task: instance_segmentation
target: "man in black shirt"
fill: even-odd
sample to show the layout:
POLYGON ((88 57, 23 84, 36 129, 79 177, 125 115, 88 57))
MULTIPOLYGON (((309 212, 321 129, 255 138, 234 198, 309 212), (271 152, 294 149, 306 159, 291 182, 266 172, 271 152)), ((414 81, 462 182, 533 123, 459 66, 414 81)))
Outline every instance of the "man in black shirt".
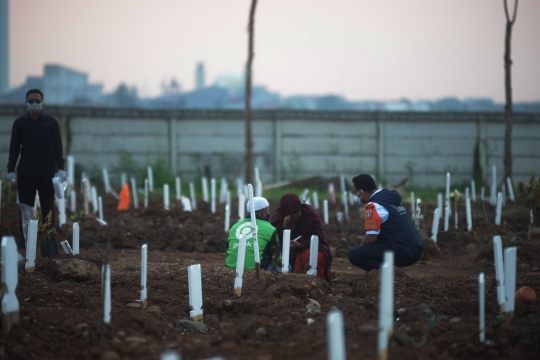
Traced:
MULTIPOLYGON (((50 212, 53 211, 54 199, 54 190, 52 182, 55 172, 62 182, 67 178, 64 169, 64 163, 59 125, 57 120, 43 113, 43 93, 37 89, 32 89, 27 92, 26 96, 27 114, 16 119, 13 125, 11 137, 8 167, 8 179, 13 183, 18 182, 18 188, 19 202, 33 207, 37 190, 41 206, 42 222, 50 212), (15 174, 15 168, 20 154, 20 158, 17 169, 18 175, 15 174)), ((21 220, 21 234, 22 232, 22 218, 21 220)))

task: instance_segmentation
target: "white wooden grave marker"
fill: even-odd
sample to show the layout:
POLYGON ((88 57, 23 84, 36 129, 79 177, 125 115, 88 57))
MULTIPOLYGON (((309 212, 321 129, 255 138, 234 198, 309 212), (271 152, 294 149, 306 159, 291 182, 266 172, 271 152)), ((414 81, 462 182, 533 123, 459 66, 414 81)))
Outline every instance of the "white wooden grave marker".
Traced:
POLYGON ((309 189, 305 188, 302 193, 300 197, 301 202, 304 203, 306 202, 309 196, 309 189))
MULTIPOLYGON (((104 168, 102 169, 105 188, 106 193, 109 194, 113 195, 116 199, 119 199, 119 195, 114 191, 110 185, 109 175, 108 172, 107 168, 104 168)), ((90 188, 88 188, 88 191, 90 191, 90 188)))
POLYGON ((215 213, 216 211, 216 182, 215 178, 211 178, 211 213, 215 213))
POLYGON ((138 199, 136 183, 135 177, 134 179, 133 177, 130 179, 131 183, 132 192, 134 207, 136 209, 138 209, 138 199))
POLYGON ((238 197, 238 215, 240 220, 242 220, 245 216, 245 206, 246 202, 245 197, 241 192, 238 197))
POLYGON ((68 240, 65 240, 61 242, 61 246, 65 254, 72 255, 73 255, 73 252, 71 246, 69 244, 68 240))
POLYGON ((307 274, 311 275, 316 276, 317 272, 317 271, 319 240, 318 236, 314 235, 311 236, 310 247, 310 255, 309 262, 310 268, 307 273, 307 274))
POLYGON ((163 193, 164 209, 168 211, 169 211, 170 207, 169 189, 169 185, 168 184, 164 184, 163 187, 163 193))
POLYGON ((479 341, 484 344, 485 341, 485 282, 484 273, 480 273, 479 276, 479 332, 479 341))
POLYGON ((229 231, 230 227, 230 207, 229 205, 225 205, 225 212, 224 227, 224 231, 227 232, 229 231))
POLYGON ((327 327, 328 349, 328 360, 346 360, 346 355, 345 340, 344 331, 343 316, 341 311, 337 310, 331 310, 327 316, 327 327))
POLYGON ((189 298, 189 303, 192 310, 190 312, 190 316, 194 321, 202 320, 203 316, 202 303, 203 305, 202 296, 201 266, 199 263, 195 265, 188 266, 188 276, 189 298))
POLYGON ((16 290, 18 282, 18 265, 17 246, 14 237, 10 236, 3 236, 1 244, 2 276, 2 286, 3 290, 2 307, 2 313, 3 323, 2 328, 4 333, 9 333, 13 325, 19 323, 19 302, 16 295, 16 290))
POLYGON ((458 191, 456 190, 454 190, 455 200, 455 229, 458 229, 458 210, 457 206, 458 200, 458 191))
POLYGON ((91 200, 94 214, 98 212, 98 202, 97 198, 98 198, 97 194, 97 190, 95 186, 92 186, 91 189, 91 200))
POLYGON ((252 237, 254 253, 254 257, 256 269, 256 279, 260 281, 260 258, 259 249, 258 238, 257 234, 258 230, 256 222, 256 218, 253 197, 253 188, 251 184, 248 184, 248 194, 250 206, 250 212, 252 232, 252 237))
POLYGON ((75 175, 74 164, 74 158, 72 155, 68 155, 66 161, 67 159, 67 179, 69 184, 71 188, 73 188, 75 184, 74 179, 75 175))
POLYGON ((324 200, 323 203, 323 212, 324 222, 325 224, 329 224, 328 204, 328 200, 324 200))
POLYGON ((411 217, 414 219, 416 215, 415 206, 415 199, 414 192, 412 192, 410 193, 411 201, 411 217))
POLYGON ((237 197, 241 196, 239 195, 242 194, 243 194, 243 183, 242 179, 238 178, 236 179, 237 191, 237 197))
POLYGON ((246 246, 246 234, 241 234, 238 245, 237 261, 236 268, 236 275, 234 285, 234 293, 237 297, 241 296, 242 289, 243 275, 245 262, 246 246))
POLYGON ((444 231, 448 231, 449 227, 449 225, 450 209, 449 211, 450 205, 448 201, 447 200, 446 204, 444 216, 444 231))
POLYGON ((342 193, 345 192, 346 192, 345 183, 345 178, 342 174, 340 177, 340 189, 342 193))
POLYGON ((494 206, 496 205, 497 197, 496 175, 496 167, 494 164, 492 167, 492 180, 491 189, 490 200, 490 204, 494 206))
POLYGON ((379 359, 388 359, 388 348, 390 336, 392 335, 393 329, 393 318, 394 296, 394 287, 393 280, 394 276, 393 272, 394 268, 394 253, 389 251, 384 253, 384 261, 381 267, 381 280, 379 302, 379 324, 378 347, 378 351, 379 359))
POLYGON ((439 227, 440 218, 441 210, 443 209, 437 208, 436 208, 434 212, 432 227, 432 234, 431 239, 435 242, 437 242, 438 229, 439 227))
POLYGON ((254 168, 255 182, 256 180, 256 182, 261 180, 260 178, 260 174, 259 169, 256 165, 254 168))
POLYGON ((515 201, 515 197, 513 187, 512 181, 510 177, 508 177, 506 178, 509 195, 510 202, 511 201, 515 201))
POLYGON ((289 269, 290 247, 290 229, 284 229, 283 233, 283 237, 282 258, 282 273, 287 274, 285 273, 289 273, 289 269))
POLYGON ((190 189, 191 203, 192 210, 196 210, 197 208, 197 204, 195 194, 194 184, 191 181, 189 184, 190 189))
POLYGON ((205 202, 209 202, 208 189, 208 181, 206 177, 202 177, 201 181, 203 194, 203 201, 205 202))
POLYGON ((123 185, 127 184, 127 175, 125 173, 121 173, 121 179, 120 190, 123 186, 123 185))
POLYGON ((148 200, 149 194, 149 188, 148 179, 145 179, 144 184, 144 208, 148 208, 149 202, 149 198, 148 200))
POLYGON ((70 193, 70 210, 73 214, 76 210, 76 192, 73 190, 71 190, 70 193))
POLYGON ((110 268, 110 264, 102 264, 102 285, 103 307, 103 323, 111 323, 111 285, 110 268))
POLYGON ((497 299, 500 305, 501 313, 505 312, 506 293, 505 288, 505 278, 503 258, 502 245, 502 240, 500 236, 496 236, 493 238, 494 252, 494 257, 497 287, 497 299))
MULTIPOLYGON (((450 181, 451 177, 450 173, 447 173, 446 178, 446 189, 445 202, 448 207, 448 209, 444 210, 449 212, 448 218, 451 214, 450 197, 450 181)), ((446 215, 445 213, 445 217, 446 219, 446 215)), ((444 230, 447 231, 447 229, 444 230)))
POLYGON ((442 218, 442 215, 444 211, 443 203, 442 198, 442 193, 438 193, 437 199, 438 203, 438 204, 437 208, 440 209, 439 215, 439 219, 442 218))
POLYGON ((467 227, 467 231, 471 231, 472 229, 472 221, 471 204, 471 200, 468 196, 466 199, 466 211, 467 227))
POLYGON ((227 188, 226 179, 222 177, 220 181, 220 186, 219 199, 219 203, 224 203, 226 200, 226 194, 227 188))
POLYGON ((147 244, 143 244, 141 248, 141 289, 140 293, 141 298, 140 300, 142 309, 144 310, 146 308, 147 304, 147 244))
POLYGON ((147 170, 148 182, 149 187, 149 191, 152 192, 154 191, 154 185, 153 170, 151 166, 148 166, 147 170))
POLYGON ((262 183, 260 180, 256 182, 256 196, 258 197, 262 197, 263 191, 262 183))
POLYGON ((25 268, 27 272, 34 272, 35 268, 35 262, 37 246, 38 221, 39 220, 29 220, 28 227, 27 237, 28 237, 27 241, 26 256, 25 268))
POLYGON ((517 247, 511 247, 504 250, 504 267, 505 291, 506 303, 505 301, 506 322, 509 323, 511 322, 514 314, 515 296, 516 288, 516 263, 517 247))
POLYGON ((65 199, 60 199, 56 198, 56 202, 58 210, 58 216, 59 224, 60 228, 63 224, 67 223, 66 222, 65 199))
POLYGON ((78 222, 74 222, 73 225, 73 235, 72 239, 73 247, 73 255, 78 255, 79 253, 79 244, 80 230, 78 222))
POLYGON ((181 181, 180 177, 176 177, 175 180, 175 182, 176 198, 178 204, 181 200, 182 195, 181 188, 181 181))
POLYGON ((501 220, 502 202, 502 194, 500 191, 497 195, 496 208, 496 214, 495 221, 495 225, 499 225, 501 224, 501 220))
POLYGON ((88 179, 83 179, 81 188, 83 195, 83 204, 84 214, 87 215, 90 213, 90 210, 88 206, 88 200, 90 191, 88 188, 89 184, 88 183, 88 179))
POLYGON ((191 203, 190 199, 184 196, 181 197, 182 210, 185 211, 192 211, 191 203))
POLYGON ((313 191, 312 194, 313 202, 313 206, 317 211, 319 208, 319 204, 318 193, 317 191, 313 191))
POLYGON ((98 198, 99 215, 98 222, 102 225, 106 225, 108 224, 104 221, 103 214, 103 210, 102 199, 103 198, 99 197, 98 198))

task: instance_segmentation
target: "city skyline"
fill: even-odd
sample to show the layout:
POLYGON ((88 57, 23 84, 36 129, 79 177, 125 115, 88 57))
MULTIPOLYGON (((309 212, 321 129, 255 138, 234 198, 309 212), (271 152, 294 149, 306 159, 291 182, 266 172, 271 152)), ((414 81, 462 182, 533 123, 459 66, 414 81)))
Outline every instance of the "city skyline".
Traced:
MULTIPOLYGON (((434 99, 446 97, 489 97, 498 102, 504 101, 504 84, 503 55, 505 17, 502 3, 484 0, 475 2, 456 1, 451 4, 420 1, 403 2, 388 0, 375 4, 362 1, 297 1, 291 4, 276 0, 271 3, 260 0, 256 12, 254 83, 284 96, 338 94, 351 100, 434 99)), ((20 86, 29 75, 41 76, 44 63, 55 63, 87 72, 91 82, 103 83, 105 92, 112 92, 121 82, 137 87, 141 96, 159 96, 161 82, 176 78, 185 92, 195 89, 194 69, 198 62, 205 63, 206 84, 210 85, 223 73, 241 74, 247 47, 247 18, 250 1, 246 0, 232 3, 205 1, 196 2, 160 0, 132 2, 117 0, 113 3, 100 0, 89 3, 78 0, 53 0, 46 2, 10 1, 10 87, 20 86), (28 23, 39 23, 40 19, 56 19, 37 33, 28 23)), ((522 0, 519 5, 512 45, 514 101, 534 101, 540 98, 540 50, 538 46, 540 3, 522 0)))

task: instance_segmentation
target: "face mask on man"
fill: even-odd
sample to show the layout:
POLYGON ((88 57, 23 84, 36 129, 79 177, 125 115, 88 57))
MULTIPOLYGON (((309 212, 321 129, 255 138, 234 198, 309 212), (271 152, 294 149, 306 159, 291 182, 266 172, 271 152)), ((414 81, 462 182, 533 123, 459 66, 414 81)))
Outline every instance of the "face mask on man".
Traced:
POLYGON ((31 100, 26 102, 28 112, 35 114, 41 112, 43 108, 43 102, 40 100, 31 100))
POLYGON ((358 204, 361 203, 361 198, 360 198, 363 194, 363 190, 362 193, 359 197, 358 195, 359 191, 355 194, 354 195, 354 203, 358 204))

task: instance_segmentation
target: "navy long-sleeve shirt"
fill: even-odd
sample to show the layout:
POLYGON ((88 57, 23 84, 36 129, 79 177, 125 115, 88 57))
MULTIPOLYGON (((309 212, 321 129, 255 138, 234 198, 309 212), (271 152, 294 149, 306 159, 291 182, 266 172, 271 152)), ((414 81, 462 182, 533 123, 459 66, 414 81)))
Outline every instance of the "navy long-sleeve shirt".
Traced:
POLYGON ((15 168, 20 153, 20 159, 17 171, 24 174, 37 176, 42 175, 52 175, 58 170, 64 170, 64 164, 62 144, 59 125, 56 119, 42 113, 38 119, 33 119, 27 114, 15 120, 12 128, 8 167, 8 173, 15 172, 15 168))

